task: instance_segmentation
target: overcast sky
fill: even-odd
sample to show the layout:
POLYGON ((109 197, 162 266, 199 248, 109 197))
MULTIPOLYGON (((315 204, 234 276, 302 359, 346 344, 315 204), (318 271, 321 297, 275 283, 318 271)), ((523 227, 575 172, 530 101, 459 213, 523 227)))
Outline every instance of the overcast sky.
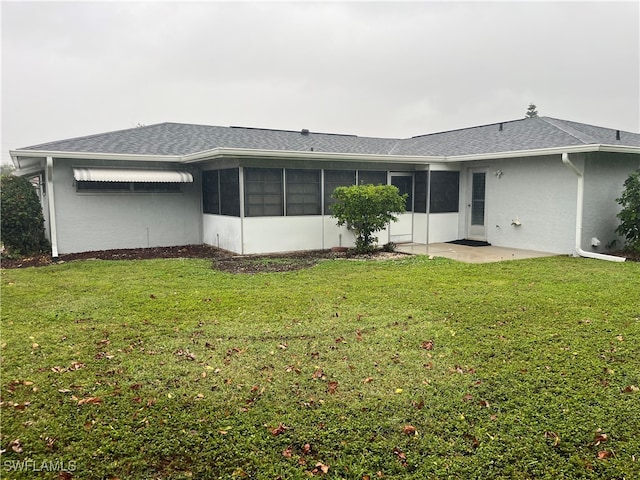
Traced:
POLYGON ((522 118, 530 101, 538 105, 538 114, 635 132, 640 131, 640 1, 625 2, 345 2, 5 2, 1 3, 2 77, 2 161, 9 161, 8 150, 55 140, 167 121, 227 126, 232 125, 404 138, 416 135, 522 118))

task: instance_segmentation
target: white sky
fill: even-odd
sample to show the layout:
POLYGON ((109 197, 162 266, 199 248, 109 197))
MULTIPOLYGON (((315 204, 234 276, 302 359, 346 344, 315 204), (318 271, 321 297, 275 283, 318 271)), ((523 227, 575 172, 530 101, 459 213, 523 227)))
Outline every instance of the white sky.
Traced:
POLYGON ((345 2, 1 2, 2 108, 1 142, 2 162, 9 162, 8 150, 55 140, 167 121, 227 126, 232 125, 390 137, 403 137, 522 118, 530 101, 538 105, 538 114, 636 132, 640 131, 640 1, 625 2, 345 2))

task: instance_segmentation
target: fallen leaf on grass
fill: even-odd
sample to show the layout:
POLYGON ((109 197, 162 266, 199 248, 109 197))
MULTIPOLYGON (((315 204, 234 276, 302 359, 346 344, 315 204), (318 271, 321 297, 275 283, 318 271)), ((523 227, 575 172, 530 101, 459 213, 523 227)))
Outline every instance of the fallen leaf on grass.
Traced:
POLYGON ((282 452, 282 456, 286 458, 291 458, 292 456, 292 448, 293 447, 289 446, 282 452))
POLYGON ((432 350, 434 346, 434 342, 431 338, 431 340, 425 341, 422 342, 421 347, 422 348, 428 350, 432 350))
POLYGON ((398 458, 398 459, 402 466, 406 467, 408 465, 406 461, 406 455, 399 448, 395 447, 393 451, 393 452, 398 458))
POLYGON ((601 459, 606 459, 612 456, 612 452, 607 450, 602 450, 604 451, 599 451, 597 455, 597 458, 603 460, 601 459))
POLYGON ((87 404, 98 404, 102 403, 102 399, 98 397, 85 397, 87 398, 80 399, 77 404, 79 406, 87 404))
POLYGON ((625 393, 629 393, 636 392, 640 391, 640 389, 638 386, 634 385, 630 385, 621 390, 625 393))
POLYGON ((364 379, 363 378, 362 383, 366 384, 372 382, 374 380, 373 377, 368 377, 364 379))
POLYGON ((607 434, 599 433, 597 433, 594 437, 594 441, 593 445, 596 446, 600 445, 600 444, 605 442, 609 439, 608 438, 607 434))
POLYGON ((270 430, 272 435, 277 436, 285 432, 285 431, 290 428, 288 427, 283 424, 281 422, 278 426, 278 427, 273 428, 270 430))
POLYGON ((310 472, 315 475, 319 473, 326 474, 328 473, 330 467, 320 462, 317 462, 314 469, 310 472))
POLYGON ((408 435, 413 435, 417 434, 417 431, 415 427, 411 425, 405 425, 402 430, 403 434, 408 435))
POLYGON ((329 394, 335 394, 338 386, 338 382, 336 381, 331 381, 328 383, 327 392, 329 394))
POLYGON ((12 450, 17 453, 22 453, 23 451, 22 445, 20 440, 18 439, 11 441, 10 444, 9 444, 12 450))
POLYGON ((544 434, 545 438, 549 438, 553 440, 553 445, 554 447, 558 446, 560 442, 560 438, 558 434, 554 432, 550 431, 546 431, 544 434))

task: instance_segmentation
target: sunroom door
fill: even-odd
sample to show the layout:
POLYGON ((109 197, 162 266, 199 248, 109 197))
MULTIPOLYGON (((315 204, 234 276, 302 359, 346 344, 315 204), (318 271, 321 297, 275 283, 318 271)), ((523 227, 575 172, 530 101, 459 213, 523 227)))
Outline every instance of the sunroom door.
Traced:
MULTIPOLYGON (((390 183, 398 188, 401 195, 408 194, 406 206, 406 213, 399 215, 397 222, 391 222, 389 227, 390 237, 390 241, 396 243, 404 243, 413 241, 413 174, 409 172, 396 173, 392 172, 390 176, 390 183)), ((380 237, 380 242, 383 242, 380 237)))
POLYGON ((467 238, 475 240, 486 241, 486 197, 485 193, 486 179, 486 170, 471 170, 470 187, 471 197, 468 206, 468 213, 467 217, 468 221, 467 238))

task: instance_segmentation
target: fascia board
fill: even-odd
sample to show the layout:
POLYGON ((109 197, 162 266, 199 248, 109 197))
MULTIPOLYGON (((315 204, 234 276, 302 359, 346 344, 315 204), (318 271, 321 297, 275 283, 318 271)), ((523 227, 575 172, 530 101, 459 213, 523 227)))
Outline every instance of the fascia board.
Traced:
POLYGON ((182 157, 175 155, 157 155, 135 154, 95 153, 97 152, 76 152, 54 151, 28 150, 12 150, 10 153, 11 157, 16 159, 23 158, 44 158, 48 157, 57 158, 80 159, 107 160, 130 160, 143 161, 166 162, 180 162, 182 157))
POLYGON ((366 161, 382 163, 410 163, 421 164, 429 162, 444 162, 446 157, 440 156, 405 156, 378 154, 368 154, 329 152, 303 151, 269 150, 259 149, 216 148, 211 150, 181 157, 184 163, 191 163, 206 160, 213 160, 217 158, 256 158, 254 157, 311 160, 354 161, 366 161))
POLYGON ((499 152, 495 152, 483 154, 477 154, 450 156, 445 157, 447 162, 464 162, 480 160, 486 160, 510 158, 551 155, 558 155, 564 153, 580 153, 600 151, 602 146, 596 143, 591 145, 579 145, 526 150, 499 152))

